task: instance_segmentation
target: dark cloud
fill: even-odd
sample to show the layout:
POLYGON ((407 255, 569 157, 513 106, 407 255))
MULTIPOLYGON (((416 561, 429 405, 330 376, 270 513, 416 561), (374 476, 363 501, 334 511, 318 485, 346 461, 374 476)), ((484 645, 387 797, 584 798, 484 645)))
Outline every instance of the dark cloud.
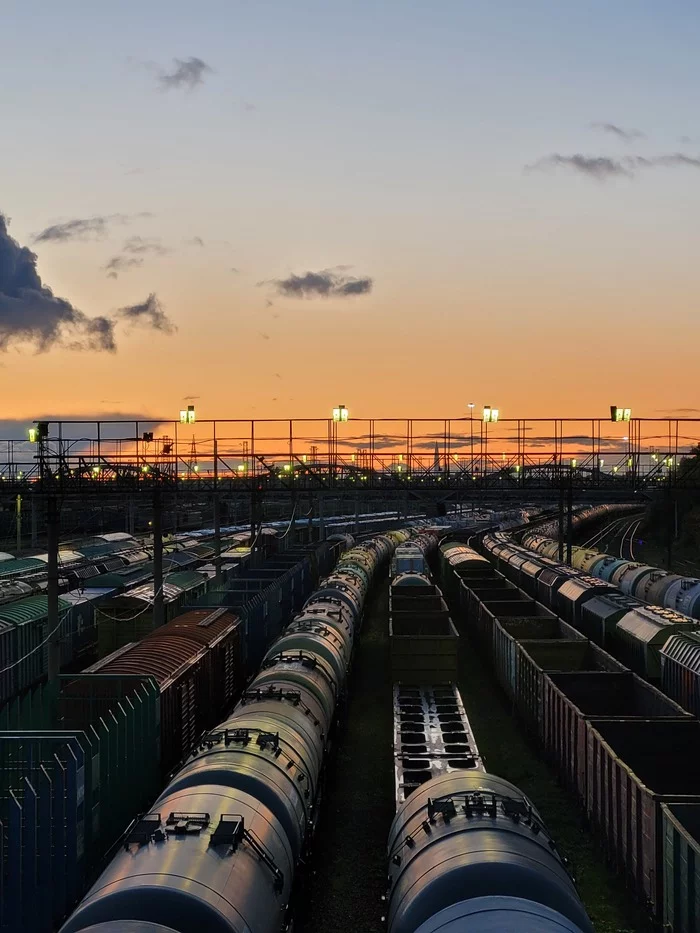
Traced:
POLYGON ((626 129, 615 124, 604 122, 596 122, 590 124, 591 128, 598 130, 605 133, 613 135, 627 142, 636 140, 646 138, 646 134, 636 129, 626 129))
POLYGON ((155 238, 144 238, 140 236, 133 236, 126 240, 123 247, 123 252, 133 255, 140 255, 149 253, 159 255, 164 255, 170 252, 169 248, 164 247, 159 239, 155 238))
POLYGON ((104 267, 108 277, 116 279, 121 271, 131 268, 141 266, 144 262, 143 258, 118 255, 109 260, 104 267))
POLYGON ((111 224, 127 224, 135 218, 147 218, 153 216, 148 212, 142 212, 135 215, 114 214, 108 215, 100 215, 88 218, 75 218, 64 222, 51 225, 33 236, 33 242, 37 243, 46 242, 64 242, 72 240, 78 240, 99 239, 105 237, 111 224))
POLYGON ((676 408, 672 410, 662 409, 657 409, 656 412, 660 413, 669 418, 680 417, 688 415, 693 415, 700 414, 700 409, 696 408, 676 408))
POLYGON ((278 373, 274 373, 274 376, 279 379, 281 379, 282 378, 280 374, 278 373))
MULTIPOLYGON (((557 441, 564 444, 580 445, 590 451, 592 443, 592 439, 590 435, 566 435, 557 438, 557 441)), ((528 437, 526 441, 526 446, 554 449, 555 440, 553 436, 549 435, 528 437)), ((621 439, 600 437, 597 441, 601 449, 622 450, 625 443, 621 439)))
POLYGON ((373 280, 367 277, 361 278, 347 276, 339 273, 346 267, 338 267, 334 269, 329 269, 318 272, 312 272, 308 271, 302 275, 291 275, 285 279, 272 280, 271 284, 264 281, 259 285, 272 284, 279 293, 287 297, 309 298, 320 297, 346 297, 367 294, 372 290, 373 280))
POLYGON ((598 180, 604 180, 614 177, 625 176, 630 178, 632 174, 620 161, 607 157, 591 157, 578 154, 568 156, 553 154, 539 160, 531 165, 525 166, 528 171, 562 167, 571 169, 579 173, 598 180))
MULTIPOLYGON (((49 427, 52 435, 57 422, 81 421, 88 422, 85 426, 64 424, 61 435, 68 439, 95 435, 94 424, 98 421, 123 421, 132 423, 131 429, 125 425, 102 425, 101 438, 125 437, 129 434, 133 435, 133 421, 158 424, 150 420, 150 416, 140 413, 117 411, 109 411, 78 413, 51 413, 33 412, 29 418, 0 419, 0 440, 28 440, 28 429, 37 421, 45 421, 53 424, 54 428, 49 427)), ((34 445, 28 445, 28 449, 35 451, 34 445)))
POLYGON ((143 324, 166 334, 173 334, 176 330, 175 326, 166 315, 155 293, 151 293, 144 302, 121 308, 116 312, 121 319, 136 324, 143 324))
POLYGON ((687 145, 694 144, 696 141, 692 138, 688 136, 682 136, 679 138, 679 142, 684 145, 687 145))
POLYGON ((201 397, 198 395, 189 395, 184 397, 183 398, 184 401, 194 401, 199 399, 201 397))
POLYGON ((0 349, 5 349, 14 342, 28 342, 34 344, 38 351, 45 351, 55 344, 66 342, 71 349, 115 350, 113 322, 104 317, 89 318, 66 300, 55 296, 50 288, 43 284, 37 270, 37 256, 27 248, 22 246, 8 234, 6 218, 0 213, 0 349))
POLYGON ((627 157, 626 162, 635 168, 672 167, 685 167, 700 168, 700 158, 692 157, 686 155, 682 153, 672 153, 648 158, 640 156, 627 157))
POLYGON ((212 68, 199 58, 191 57, 183 60, 175 58, 173 69, 169 72, 161 71, 159 77, 160 86, 164 89, 177 89, 181 88, 192 90, 202 83, 205 75, 212 72, 212 68))
POLYGON ((198 236, 194 236, 187 241, 188 244, 200 247, 204 247, 204 242, 202 238, 198 236))
POLYGON ((672 153, 649 157, 637 155, 627 156, 617 159, 605 156, 590 157, 579 154, 567 155, 553 154, 525 167, 526 171, 563 167, 601 181, 616 177, 633 177, 638 170, 661 167, 669 168, 678 167, 700 168, 700 159, 680 153, 672 153))
POLYGON ((120 273, 131 268, 142 266, 144 262, 144 256, 148 254, 164 255, 170 252, 167 248, 163 247, 159 239, 155 238, 147 239, 140 236, 134 236, 127 239, 122 248, 122 253, 111 258, 104 267, 108 277, 116 279, 120 273))
POLYGON ((263 339, 265 340, 269 340, 271 339, 269 335, 265 333, 261 332, 259 332, 259 336, 263 339))
POLYGON ((239 274, 238 273, 241 271, 236 267, 231 267, 230 271, 233 273, 239 274))

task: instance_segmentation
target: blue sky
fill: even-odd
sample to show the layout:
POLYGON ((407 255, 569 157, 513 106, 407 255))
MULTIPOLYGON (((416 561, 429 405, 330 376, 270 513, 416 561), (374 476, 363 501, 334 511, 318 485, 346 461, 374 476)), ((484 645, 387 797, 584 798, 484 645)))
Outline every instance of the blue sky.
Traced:
POLYGON ((601 397, 633 386, 641 406, 683 404, 694 389, 692 344, 698 339, 696 249, 700 196, 700 167, 668 159, 700 155, 700 125, 696 91, 700 83, 700 8, 692 2, 408 2, 123 2, 109 7, 66 1, 5 3, 0 38, 0 108, 4 129, 0 158, 0 210, 12 219, 10 234, 36 252, 42 281, 89 317, 113 315, 155 293, 178 330, 172 334, 118 324, 118 353, 76 352, 60 341, 38 356, 31 345, 12 341, 0 362, 0 387, 24 386, 17 415, 40 406, 50 386, 53 409, 94 410, 103 396, 131 411, 160 409, 190 392, 203 395, 213 413, 315 413, 342 390, 368 410, 396 412, 395 387, 416 360, 432 391, 410 384, 404 402, 416 414, 440 414, 466 395, 502 396, 501 408, 525 405, 527 415, 555 406, 583 406, 579 385, 589 379, 590 359, 571 347, 582 338, 607 368, 593 388, 601 397), (271 282, 343 266, 342 275, 372 278, 372 291, 352 298, 289 297, 271 282), (103 236, 34 244, 33 237, 52 223, 113 215, 103 236), (550 374, 567 386, 555 399, 545 385, 523 384, 524 363, 544 345, 551 349, 550 374), (195 56, 208 65, 200 85, 163 89, 159 77, 195 56), (142 262, 109 279, 105 268, 133 236, 151 244, 142 262), (609 159, 621 170, 602 179, 568 161, 553 166, 554 155, 609 159), (657 328, 686 335, 674 352, 659 360, 657 328), (314 388, 298 384, 303 363, 314 373, 314 388), (653 391, 639 374, 652 368, 660 374, 653 391), (645 135, 626 139, 596 122, 645 135), (668 161, 629 169, 638 157, 668 161), (270 374, 278 372, 282 386, 270 391, 270 374), (498 351, 496 365, 482 350, 498 351))

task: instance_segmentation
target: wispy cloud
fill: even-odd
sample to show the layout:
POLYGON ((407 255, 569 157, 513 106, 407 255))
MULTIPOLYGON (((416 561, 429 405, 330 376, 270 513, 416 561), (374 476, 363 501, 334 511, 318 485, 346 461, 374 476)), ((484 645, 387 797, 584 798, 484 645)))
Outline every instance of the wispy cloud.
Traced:
POLYGON ((631 177, 632 173, 619 161, 608 157, 592 157, 579 154, 567 155, 553 154, 542 158, 531 164, 526 166, 526 171, 535 171, 561 167, 570 169, 576 172, 598 180, 606 180, 610 178, 623 176, 631 177))
POLYGON ((203 248, 205 244, 202 238, 198 236, 195 236, 186 241, 190 245, 199 246, 197 247, 203 248))
POLYGON ((163 89, 180 89, 193 90, 203 83, 205 76, 213 71, 211 67, 201 59, 197 57, 192 57, 185 59, 174 59, 172 70, 168 71, 161 70, 159 76, 159 83, 163 89))
POLYGON ((120 273, 133 268, 143 266, 146 254, 164 255, 170 252, 157 238, 146 239, 138 235, 127 239, 123 245, 121 253, 112 257, 104 267, 108 277, 116 279, 120 273))
POLYGON ((588 156, 580 154, 566 155, 552 154, 524 167, 526 171, 531 171, 564 168, 600 181, 604 181, 617 177, 632 178, 641 169, 686 167, 700 169, 700 159, 677 152, 648 157, 637 155, 626 156, 616 159, 606 156, 588 156))
POLYGON ((109 278, 117 279, 119 274, 127 269, 143 265, 143 258, 119 255, 111 258, 106 264, 104 268, 109 278))
POLYGON ((48 226, 32 237, 34 243, 65 242, 72 240, 79 240, 100 239, 106 236, 111 224, 126 224, 137 218, 149 218, 153 215, 147 211, 135 215, 115 214, 94 216, 89 218, 76 218, 48 226))
POLYGON ((151 293, 144 302, 120 308, 117 312, 118 317, 130 323, 145 325, 169 335, 175 333, 176 327, 167 316, 155 293, 151 293))
POLYGON ((114 337, 114 322, 104 316, 88 317, 65 299, 56 297, 48 286, 43 284, 37 270, 37 256, 9 235, 6 218, 0 213, 0 350, 7 349, 10 344, 23 342, 33 344, 38 351, 45 351, 57 344, 64 343, 71 349, 81 350, 112 351, 116 349, 114 337))
POLYGON ((368 294, 373 286, 373 280, 368 277, 359 278, 342 274, 342 270, 348 267, 337 267, 316 272, 308 271, 301 275, 292 274, 288 278, 257 283, 261 285, 272 284, 278 292, 286 297, 308 298, 323 297, 349 297, 368 294))
POLYGON ((158 238, 144 238, 140 236, 133 236, 126 240, 123 247, 123 252, 135 255, 140 255, 149 253, 159 255, 164 255, 170 252, 168 248, 163 246, 161 242, 158 238))
POLYGON ((605 122, 595 122, 590 124, 591 128, 616 137, 626 142, 630 142, 636 140, 646 138, 646 134, 636 129, 626 129, 616 124, 605 122))

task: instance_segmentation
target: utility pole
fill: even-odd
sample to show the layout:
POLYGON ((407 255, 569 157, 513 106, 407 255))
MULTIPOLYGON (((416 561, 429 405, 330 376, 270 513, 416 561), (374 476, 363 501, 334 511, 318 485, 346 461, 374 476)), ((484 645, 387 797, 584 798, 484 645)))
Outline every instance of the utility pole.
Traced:
POLYGON ((213 500, 214 518, 215 569, 215 579, 220 582, 221 574, 221 538, 220 515, 219 500, 218 477, 218 449, 216 436, 214 438, 214 496, 213 500))
POLYGON ((17 557, 21 556, 22 546, 22 497, 19 493, 16 497, 16 555, 17 557))
POLYGON ((570 567, 572 563, 573 529, 573 468, 569 468, 569 481, 567 499, 567 524, 566 547, 566 562, 570 567))
POLYGON ((47 501, 47 521, 48 555, 47 567, 48 575, 47 600, 48 630, 48 679, 50 684, 56 685, 60 671, 60 645, 58 592, 59 588, 58 562, 60 527, 60 508, 56 494, 49 494, 47 501))
POLYGON ((162 516, 162 495, 159 487, 155 486, 153 491, 152 508, 153 556, 154 569, 153 576, 154 597, 153 612, 154 629, 164 624, 163 561, 162 516))
POLYGON ((558 559, 560 563, 564 563, 564 481, 560 471, 559 505, 558 516, 558 559))
POLYGON ((36 496, 33 494, 30 500, 31 512, 31 547, 36 548, 38 543, 37 526, 37 509, 36 496))

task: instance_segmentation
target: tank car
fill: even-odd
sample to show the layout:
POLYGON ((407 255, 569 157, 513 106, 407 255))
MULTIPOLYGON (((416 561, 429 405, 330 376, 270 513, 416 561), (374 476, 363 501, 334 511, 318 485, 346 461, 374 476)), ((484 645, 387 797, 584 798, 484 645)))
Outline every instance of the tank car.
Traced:
POLYGON ((404 536, 390 533, 366 542, 343 554, 336 568, 265 655, 261 669, 228 719, 205 736, 152 808, 130 828, 122 848, 62 928, 62 933, 128 931, 132 933, 190 933, 193 929, 215 933, 275 933, 286 926, 296 865, 305 851, 315 820, 320 781, 339 696, 343 693, 355 632, 360 621, 365 597, 376 571, 404 536))
POLYGON ((400 805, 389 834, 389 933, 511 933, 593 933, 593 928, 566 869, 533 803, 510 783, 489 773, 465 770, 444 774, 422 784, 400 805))

